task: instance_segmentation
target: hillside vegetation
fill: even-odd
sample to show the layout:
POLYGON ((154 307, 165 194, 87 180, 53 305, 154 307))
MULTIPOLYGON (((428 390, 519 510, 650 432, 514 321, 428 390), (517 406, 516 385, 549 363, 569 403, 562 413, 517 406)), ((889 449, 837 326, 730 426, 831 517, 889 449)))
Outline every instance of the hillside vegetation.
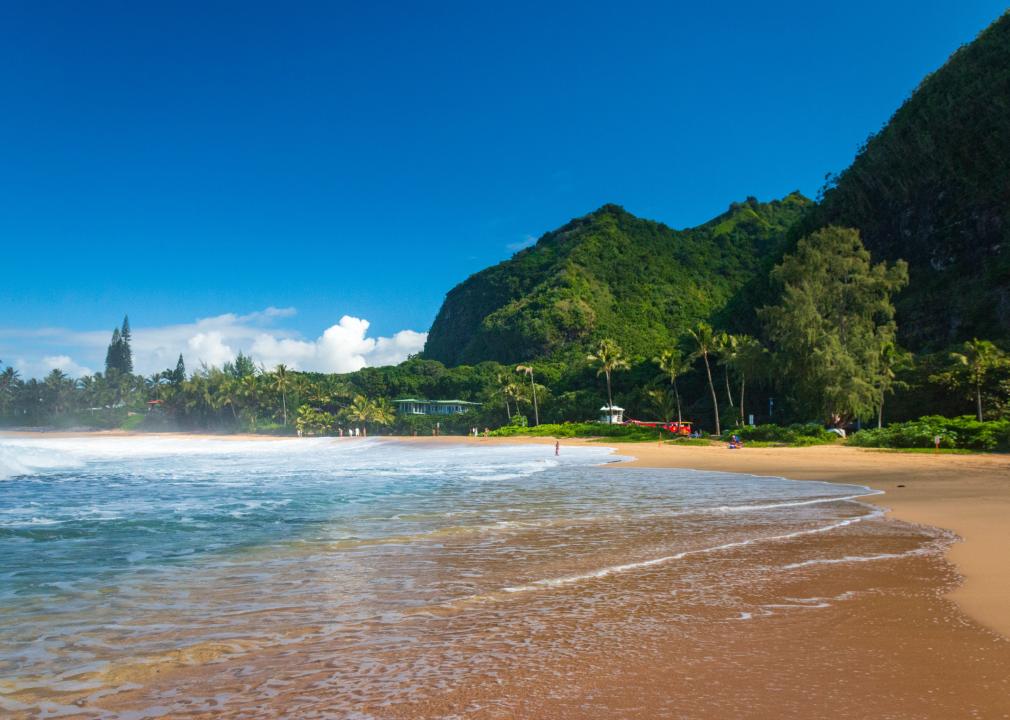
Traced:
POLYGON ((1010 340, 1010 14, 1005 14, 970 44, 957 51, 944 66, 927 77, 882 130, 867 141, 852 165, 829 184, 822 201, 797 229, 796 238, 828 224, 858 228, 875 261, 905 259, 910 265, 910 286, 896 299, 902 343, 915 350, 935 350, 976 336, 1010 340))
POLYGON ((763 204, 753 199, 733 204, 726 213, 697 228, 675 231, 660 223, 638 218, 616 205, 607 205, 540 238, 536 245, 499 264, 474 275, 450 291, 431 328, 423 355, 451 366, 493 360, 506 363, 583 352, 603 337, 614 339, 630 354, 646 356, 674 343, 689 328, 723 308, 731 296, 755 276, 763 257, 780 246, 786 233, 812 204, 796 192, 783 199, 763 204))

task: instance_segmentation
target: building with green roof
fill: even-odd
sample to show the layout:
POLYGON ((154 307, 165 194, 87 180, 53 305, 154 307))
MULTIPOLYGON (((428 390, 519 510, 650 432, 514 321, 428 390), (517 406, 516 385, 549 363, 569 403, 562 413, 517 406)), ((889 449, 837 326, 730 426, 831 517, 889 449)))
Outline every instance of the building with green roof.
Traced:
POLYGON ((458 400, 434 400, 410 398, 394 400, 399 415, 448 415, 461 414, 473 409, 480 407, 481 403, 458 400))

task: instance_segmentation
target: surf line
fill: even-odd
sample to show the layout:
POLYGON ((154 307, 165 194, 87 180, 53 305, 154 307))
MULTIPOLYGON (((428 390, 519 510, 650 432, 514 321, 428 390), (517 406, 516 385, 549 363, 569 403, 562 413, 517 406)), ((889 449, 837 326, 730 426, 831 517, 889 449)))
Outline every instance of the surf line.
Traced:
POLYGON ((524 585, 503 588, 506 593, 519 593, 562 586, 593 579, 659 565, 679 560, 692 555, 705 554, 747 546, 760 543, 786 540, 802 536, 825 533, 869 519, 881 518, 886 512, 882 509, 875 509, 866 515, 846 519, 821 527, 777 535, 751 538, 710 547, 684 551, 671 555, 630 563, 610 566, 588 573, 540 580, 524 585))

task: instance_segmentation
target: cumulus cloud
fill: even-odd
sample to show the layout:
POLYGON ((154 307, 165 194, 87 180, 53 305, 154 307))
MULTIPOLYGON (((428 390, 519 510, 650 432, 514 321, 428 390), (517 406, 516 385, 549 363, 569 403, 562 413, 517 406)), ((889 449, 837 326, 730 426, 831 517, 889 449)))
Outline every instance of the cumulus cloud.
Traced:
POLYGON ((224 341, 222 333, 218 331, 200 332, 188 339, 187 344, 190 357, 195 359, 200 363, 210 366, 221 366, 235 358, 236 354, 224 341))
POLYGON ((339 373, 350 372, 366 366, 395 364, 423 348, 427 334, 408 330, 400 331, 392 337, 369 338, 367 333, 370 323, 366 320, 345 315, 338 323, 326 329, 320 337, 313 341, 305 341, 289 338, 279 338, 267 333, 260 333, 249 350, 253 359, 269 367, 282 363, 297 369, 339 373))
MULTIPOLYGON (((423 349, 426 333, 403 329, 389 337, 369 336, 370 321, 345 314, 313 340, 279 324, 296 314, 294 308, 270 308, 243 315, 230 313, 199 319, 192 323, 152 327, 134 326, 132 338, 135 371, 147 375, 174 366, 180 353, 185 356, 187 367, 194 369, 202 364, 219 367, 242 352, 269 369, 281 363, 298 370, 344 373, 370 366, 396 364, 423 349)), ((50 328, 32 330, 0 328, 0 354, 8 347, 18 349, 19 356, 27 356, 26 350, 36 349, 35 360, 21 361, 20 368, 28 377, 55 366, 71 375, 90 374, 90 370, 72 360, 71 356, 84 358, 83 362, 101 367, 112 330, 73 331, 50 328)))
POLYGON ((58 355, 54 356, 46 356, 42 358, 42 364, 49 370, 59 370, 74 378, 92 374, 92 371, 88 368, 77 364, 67 355, 58 355))

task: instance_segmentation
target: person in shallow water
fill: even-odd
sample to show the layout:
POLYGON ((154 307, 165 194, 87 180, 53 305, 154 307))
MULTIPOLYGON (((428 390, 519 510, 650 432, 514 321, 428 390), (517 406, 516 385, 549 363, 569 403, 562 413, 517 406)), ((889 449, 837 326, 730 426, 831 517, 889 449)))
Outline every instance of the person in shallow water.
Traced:
POLYGON ((560 445, 559 441, 555 441, 555 456, 559 456, 559 451, 560 445))

